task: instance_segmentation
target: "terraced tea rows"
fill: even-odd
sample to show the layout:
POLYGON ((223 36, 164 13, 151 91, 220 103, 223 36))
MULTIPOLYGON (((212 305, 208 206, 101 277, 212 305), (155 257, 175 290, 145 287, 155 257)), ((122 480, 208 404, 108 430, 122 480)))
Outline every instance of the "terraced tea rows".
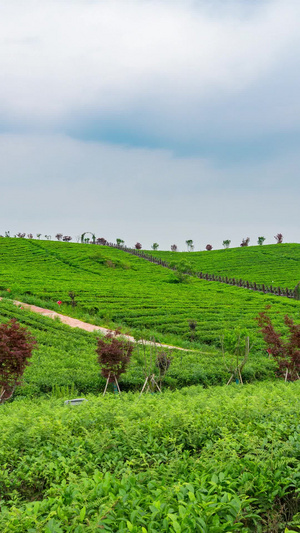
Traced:
POLYGON ((242 279, 254 283, 264 284, 293 289, 300 280, 300 244, 287 244, 260 246, 256 246, 199 252, 178 252, 158 251, 144 252, 148 254, 161 259, 170 263, 185 260, 189 262, 197 272, 201 272, 221 276, 227 276, 231 278, 242 279))
MULTIPOLYGON (((0 324, 14 317, 23 325, 28 327, 37 340, 39 348, 34 353, 31 365, 26 368, 23 386, 17 388, 16 395, 30 396, 50 393, 58 387, 62 389, 73 388, 80 394, 95 393, 102 393, 106 381, 101 376, 95 353, 97 333, 89 333, 63 325, 59 322, 16 307, 9 301, 0 301, 0 324)), ((172 365, 166 377, 165 384, 172 388, 195 384, 210 385, 227 383, 228 375, 221 353, 215 350, 208 350, 204 353, 197 351, 188 353, 172 350, 173 360, 172 365)), ((141 390, 145 377, 143 367, 143 360, 140 348, 136 347, 127 373, 120 380, 122 390, 141 390)), ((245 382, 270 378, 274 378, 275 364, 267 358, 259 356, 252 356, 243 373, 243 378, 245 382)))
POLYGON ((300 316, 300 302, 272 296, 252 293, 248 290, 193 278, 190 284, 175 284, 172 272, 119 250, 100 246, 11 239, 0 239, 0 274, 2 295, 7 294, 7 287, 11 290, 11 295, 17 299, 26 298, 30 302, 58 308, 56 301, 62 301, 62 312, 100 325, 111 324, 122 324, 135 331, 144 329, 153 334, 160 340, 172 344, 189 341, 190 335, 188 320, 197 320, 197 341, 201 343, 217 344, 224 329, 247 328, 257 340, 257 347, 262 346, 258 336, 255 318, 267 303, 272 305, 272 315, 279 326, 286 313, 298 320, 300 316), (70 304, 69 291, 76 293, 77 308, 73 309, 70 304))

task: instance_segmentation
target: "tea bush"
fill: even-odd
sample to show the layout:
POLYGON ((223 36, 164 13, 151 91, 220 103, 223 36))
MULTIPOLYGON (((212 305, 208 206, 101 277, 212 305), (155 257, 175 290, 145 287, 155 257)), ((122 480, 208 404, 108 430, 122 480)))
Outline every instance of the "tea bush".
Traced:
POLYGON ((99 529, 114 532, 189 532, 212 533, 235 532, 280 533, 291 524, 294 531, 300 531, 300 500, 298 495, 300 479, 299 451, 300 447, 300 383, 280 383, 210 388, 192 387, 177 391, 140 397, 136 394, 100 397, 88 396, 88 401, 76 407, 62 405, 63 399, 39 400, 19 400, 0 408, 1 451, 0 456, 0 487, 1 501, 0 528, 3 533, 52 532, 93 532, 99 529))

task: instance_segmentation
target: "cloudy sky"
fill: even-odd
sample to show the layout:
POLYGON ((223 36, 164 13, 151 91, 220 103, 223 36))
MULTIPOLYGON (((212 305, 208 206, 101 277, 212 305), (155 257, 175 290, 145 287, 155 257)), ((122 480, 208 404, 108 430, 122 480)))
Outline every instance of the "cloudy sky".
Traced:
POLYGON ((231 239, 232 246, 238 246, 243 238, 250 237, 250 244, 256 244, 257 236, 265 236, 268 243, 275 243, 274 235, 281 231, 285 242, 300 242, 299 214, 300 172, 300 34, 299 30, 300 4, 299 0, 25 0, 0 0, 0 181, 1 187, 0 234, 22 232, 54 235, 58 232, 74 237, 88 230, 111 241, 122 237, 129 246, 139 240, 146 249, 155 241, 165 250, 175 243, 183 250, 187 239, 194 239, 195 249, 204 249, 207 243, 221 249, 223 239, 231 239))

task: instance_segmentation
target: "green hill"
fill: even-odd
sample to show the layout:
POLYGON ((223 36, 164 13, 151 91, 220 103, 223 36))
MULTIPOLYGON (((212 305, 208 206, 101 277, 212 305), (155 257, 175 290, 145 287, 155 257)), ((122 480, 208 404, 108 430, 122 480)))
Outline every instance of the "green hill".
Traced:
MULTIPOLYGON (((73 394, 101 393, 105 385, 105 380, 100 374, 100 370, 95 352, 97 344, 97 333, 91 333, 64 325, 58 321, 17 307, 10 301, 1 300, 0 305, 0 323, 5 322, 12 318, 17 319, 19 323, 28 328, 37 340, 38 344, 38 349, 34 351, 31 363, 25 370, 23 385, 16 389, 16 395, 29 397, 52 393, 73 394)), ((205 352, 198 350, 191 352, 187 352, 172 350, 173 361, 170 369, 165 379, 165 385, 174 389, 189 385, 200 384, 204 386, 225 384, 229 377, 220 350, 206 348, 205 352)), ((143 383, 145 379, 141 349, 136 345, 127 374, 120 377, 120 386, 123 391, 132 390, 141 390, 143 383)), ((243 378, 246 383, 256 380, 274 378, 274 362, 267 358, 251 354, 251 357, 243 372, 243 378)))
MULTIPOLYGON (((0 243, 0 288, 4 295, 58 309, 57 300, 62 301, 62 313, 81 318, 99 325, 121 325, 134 332, 146 329, 148 336, 153 335, 161 341, 182 345, 190 342, 189 320, 197 320, 196 341, 201 344, 219 344, 220 336, 225 329, 246 328, 257 342, 257 350, 262 344, 257 329, 255 317, 268 304, 272 306, 271 313, 279 328, 286 313, 298 321, 300 316, 300 301, 253 292, 245 289, 192 278, 190 283, 174 283, 174 274, 169 270, 117 249, 93 245, 1 238, 0 243), (77 308, 71 307, 70 290, 76 294, 77 308)), ((242 250, 244 254, 252 249, 242 250)), ((231 250, 224 250, 224 255, 231 250)))
POLYGON ((196 271, 221 276, 226 276, 232 278, 242 279, 246 281, 282 287, 294 288, 300 280, 300 244, 292 244, 286 243, 272 245, 231 248, 221 250, 217 250, 197 252, 182 252, 152 251, 147 253, 168 262, 178 262, 183 259, 189 262, 196 271))

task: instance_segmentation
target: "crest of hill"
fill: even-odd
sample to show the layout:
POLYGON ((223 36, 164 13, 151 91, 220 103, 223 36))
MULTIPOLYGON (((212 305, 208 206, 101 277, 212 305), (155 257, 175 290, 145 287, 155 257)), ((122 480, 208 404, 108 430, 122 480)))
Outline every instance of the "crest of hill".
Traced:
POLYGON ((252 246, 209 251, 189 252, 147 251, 146 253, 168 262, 178 262, 182 260, 188 261, 196 271, 211 274, 241 279, 246 281, 283 287, 294 288, 300 280, 300 243, 284 243, 280 244, 257 246, 252 246))

